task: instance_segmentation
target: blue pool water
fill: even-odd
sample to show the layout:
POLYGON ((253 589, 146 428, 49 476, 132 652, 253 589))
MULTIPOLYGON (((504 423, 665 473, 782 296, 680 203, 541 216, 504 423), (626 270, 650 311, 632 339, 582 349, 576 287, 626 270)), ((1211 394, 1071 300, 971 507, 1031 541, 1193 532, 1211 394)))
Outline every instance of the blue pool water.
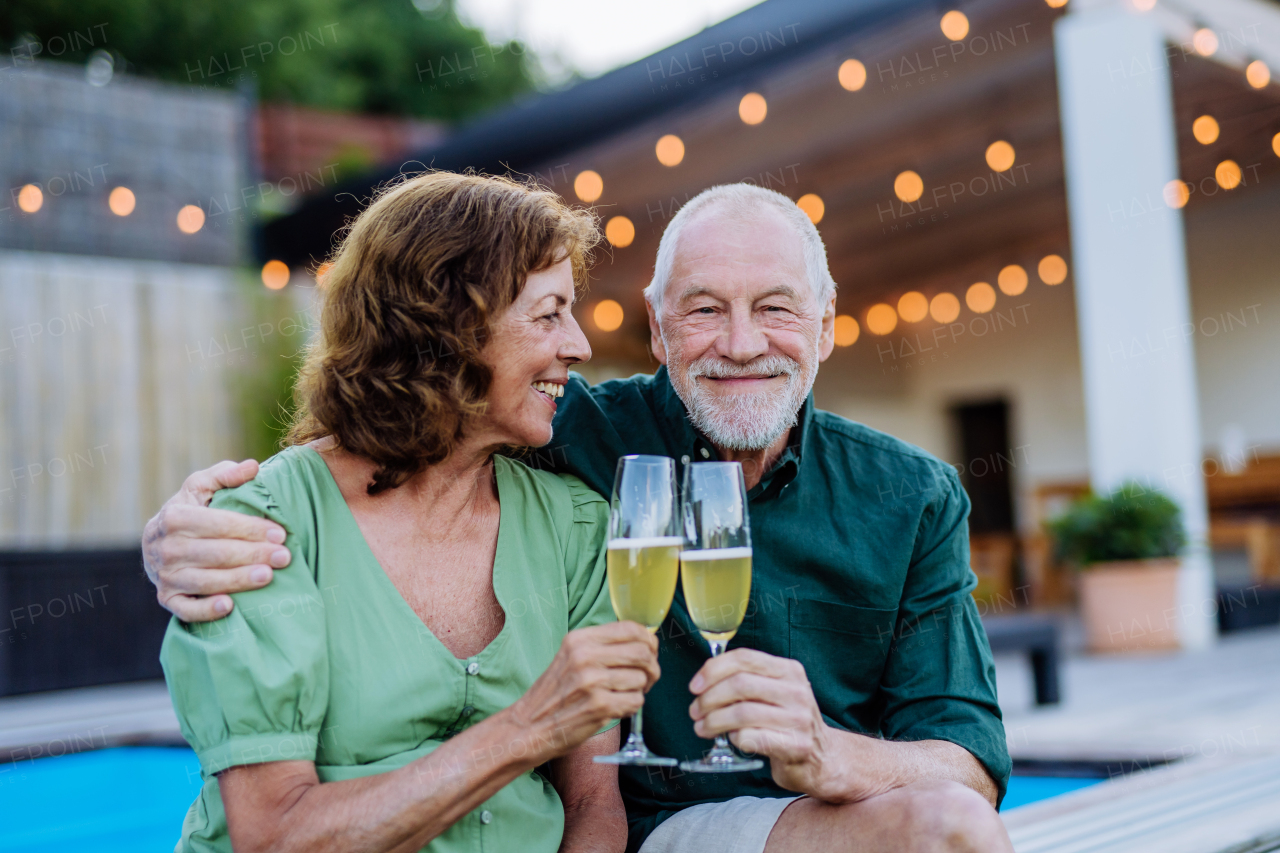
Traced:
POLYGON ((0 765, 0 853, 54 853, 90 851, 97 853, 169 853, 180 836, 182 822, 200 787, 199 765, 194 753, 186 748, 146 747, 123 747, 0 765))
MULTIPOLYGON (((126 747, 0 765, 0 853, 80 853, 86 849, 99 853, 169 853, 179 837, 183 818, 200 788, 199 764, 193 752, 185 748, 126 747)), ((1005 810, 1091 785, 1101 780, 1039 777, 1013 777, 1004 805, 1005 810)))
POLYGON ((1013 776, 1010 780, 1005 798, 1001 805, 1001 811, 1007 811, 1017 807, 1053 797, 1093 785, 1104 780, 1096 778, 1013 776))

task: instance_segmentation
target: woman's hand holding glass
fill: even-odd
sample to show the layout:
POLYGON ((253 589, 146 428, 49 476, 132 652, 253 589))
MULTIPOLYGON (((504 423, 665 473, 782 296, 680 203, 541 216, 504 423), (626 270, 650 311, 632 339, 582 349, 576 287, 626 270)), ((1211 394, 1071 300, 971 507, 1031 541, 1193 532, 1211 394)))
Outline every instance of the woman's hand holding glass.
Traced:
MULTIPOLYGON (((635 455, 619 458, 611 502, 607 562, 607 572, 612 605, 619 620, 644 627, 651 636, 659 629, 671 606, 679 571, 679 556, 682 544, 674 461, 668 457, 635 455)), ((642 734, 642 703, 632 714, 630 735, 620 751, 612 755, 595 757, 594 762, 624 765, 675 766, 676 760, 654 754, 645 745, 642 734)))
POLYGON ((567 752, 598 732, 607 723, 633 714, 642 706, 645 693, 659 678, 656 637, 634 622, 618 622, 571 631, 567 634, 551 664, 520 699, 506 711, 528 735, 528 747, 549 749, 543 761, 567 752))

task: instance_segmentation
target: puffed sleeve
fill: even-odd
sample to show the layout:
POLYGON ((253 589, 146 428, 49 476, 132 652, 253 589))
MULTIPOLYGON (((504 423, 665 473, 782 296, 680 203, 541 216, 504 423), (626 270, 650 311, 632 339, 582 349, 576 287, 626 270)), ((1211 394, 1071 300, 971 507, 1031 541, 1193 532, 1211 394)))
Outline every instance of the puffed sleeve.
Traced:
POLYGON ((169 624, 161 652, 162 665, 183 735, 196 752, 206 774, 215 774, 232 766, 287 760, 314 760, 328 701, 329 684, 324 604, 313 573, 297 543, 296 530, 277 505, 261 476, 239 488, 217 492, 211 506, 268 518, 284 526, 293 560, 288 567, 275 571, 273 582, 260 589, 234 594, 235 607, 227 617, 211 623, 186 624, 175 617, 169 624))
POLYGON ((606 568, 608 513, 608 502, 573 475, 560 475, 568 487, 573 507, 573 522, 566 549, 566 575, 569 609, 569 630, 616 621, 608 591, 606 568))

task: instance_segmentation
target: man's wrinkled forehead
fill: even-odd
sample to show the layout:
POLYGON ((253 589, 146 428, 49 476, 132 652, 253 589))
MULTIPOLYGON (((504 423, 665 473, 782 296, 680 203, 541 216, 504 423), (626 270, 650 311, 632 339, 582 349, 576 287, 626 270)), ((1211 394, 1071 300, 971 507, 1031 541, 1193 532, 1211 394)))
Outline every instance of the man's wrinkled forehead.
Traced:
POLYGON ((808 288, 802 238, 779 211, 765 207, 745 212, 734 211, 728 205, 716 204, 698 212, 682 231, 674 253, 672 273, 667 288, 678 288, 668 295, 682 299, 689 288, 707 289, 736 282, 745 286, 749 281, 752 288, 787 288, 798 297, 808 288))

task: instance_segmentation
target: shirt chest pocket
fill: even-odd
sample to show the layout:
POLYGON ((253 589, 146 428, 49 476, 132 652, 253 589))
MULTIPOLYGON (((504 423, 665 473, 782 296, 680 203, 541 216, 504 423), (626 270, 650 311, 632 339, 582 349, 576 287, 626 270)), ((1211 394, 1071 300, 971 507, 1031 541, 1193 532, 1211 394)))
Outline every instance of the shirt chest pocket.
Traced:
POLYGON ((868 717, 870 710, 869 703, 878 689, 892 640, 897 611, 868 608, 812 599, 790 599, 789 604, 789 656, 803 664, 817 700, 826 715, 842 725, 864 727, 875 724, 868 717))

